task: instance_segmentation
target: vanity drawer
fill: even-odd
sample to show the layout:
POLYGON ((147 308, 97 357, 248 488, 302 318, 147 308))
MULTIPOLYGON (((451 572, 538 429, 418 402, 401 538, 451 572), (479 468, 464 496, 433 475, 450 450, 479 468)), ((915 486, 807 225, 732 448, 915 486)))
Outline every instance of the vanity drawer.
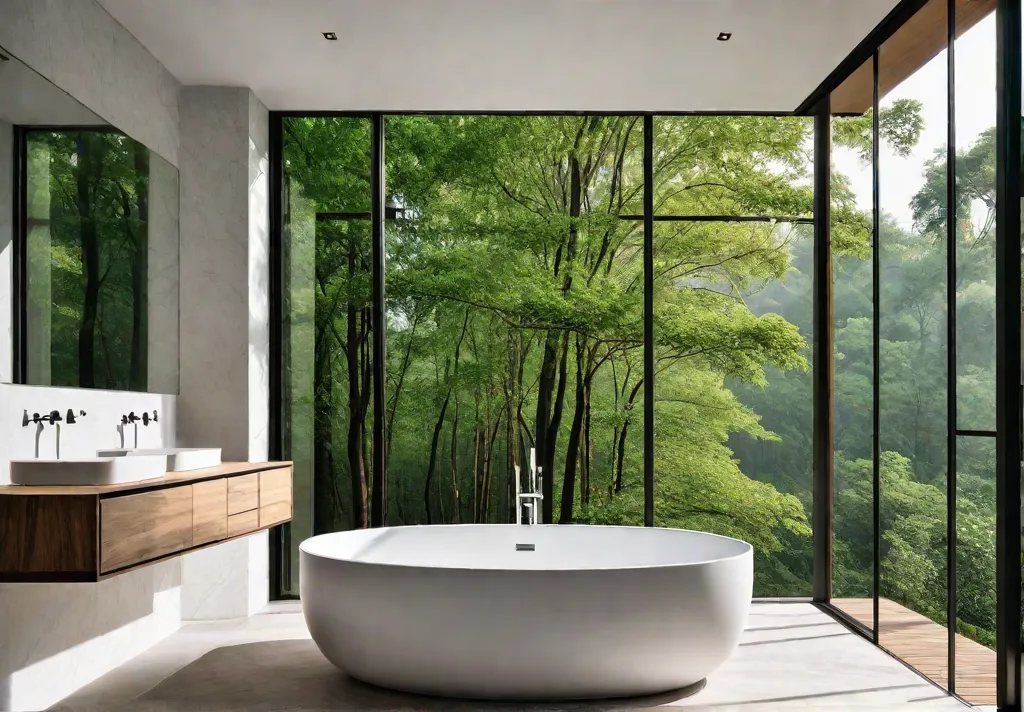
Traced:
POLYGON ((193 539, 192 546, 197 546, 222 539, 227 538, 228 495, 227 479, 219 479, 193 484, 193 539))
POLYGON ((191 547, 193 539, 193 485, 185 485, 131 495, 102 499, 100 503, 100 573, 107 572, 177 552, 191 547))
POLYGON ((259 489, 260 509, 259 524, 261 528, 289 520, 292 515, 292 467, 270 470, 259 473, 260 480, 259 489))
POLYGON ((257 508, 249 511, 228 515, 227 522, 228 537, 234 537, 254 531, 260 527, 260 512, 257 508))
POLYGON ((228 499, 227 510, 228 516, 259 508, 259 473, 252 474, 228 478, 227 483, 228 499))

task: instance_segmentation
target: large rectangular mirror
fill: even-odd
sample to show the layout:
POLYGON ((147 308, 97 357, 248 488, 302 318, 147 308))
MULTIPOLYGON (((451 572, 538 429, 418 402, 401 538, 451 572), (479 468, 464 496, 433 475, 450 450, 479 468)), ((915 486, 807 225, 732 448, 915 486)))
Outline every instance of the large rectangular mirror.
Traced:
POLYGON ((172 164, 106 121, 0 48, 0 352, 0 381, 34 385, 177 393, 179 380, 178 171, 172 164))

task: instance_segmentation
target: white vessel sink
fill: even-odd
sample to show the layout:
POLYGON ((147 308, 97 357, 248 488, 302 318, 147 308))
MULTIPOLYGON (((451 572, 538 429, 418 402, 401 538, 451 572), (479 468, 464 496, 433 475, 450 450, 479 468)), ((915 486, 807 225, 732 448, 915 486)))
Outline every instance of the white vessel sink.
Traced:
POLYGON ((12 484, 38 486, 110 485, 160 478, 167 472, 167 456, 152 455, 147 457, 120 458, 114 457, 102 457, 73 460, 45 460, 39 459, 10 462, 12 484))
POLYGON ((221 448, 177 448, 155 449, 128 449, 117 449, 101 450, 97 452, 97 457, 128 457, 133 458, 151 456, 161 456, 166 458, 167 465, 166 470, 175 472, 192 470, 218 466, 222 463, 221 456, 221 448))

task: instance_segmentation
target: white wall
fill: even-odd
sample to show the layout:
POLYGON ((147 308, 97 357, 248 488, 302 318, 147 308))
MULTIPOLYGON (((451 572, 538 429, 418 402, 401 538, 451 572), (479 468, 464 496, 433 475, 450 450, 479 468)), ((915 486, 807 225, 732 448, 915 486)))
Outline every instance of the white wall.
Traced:
POLYGON ((150 52, 93 0, 0 0, 0 46, 63 89, 98 115, 157 152, 175 166, 178 162, 178 81, 150 52))
MULTIPOLYGON (((12 343, 12 314, 13 222, 13 178, 14 164, 13 141, 13 127, 0 119, 0 345, 12 343)), ((0 383, 11 381, 13 376, 12 368, 13 362, 11 348, 0 349, 0 383)))
POLYGON ((147 247, 147 267, 148 283, 147 306, 148 313, 147 336, 147 391, 163 393, 177 393, 179 389, 179 313, 180 285, 178 268, 180 235, 179 228, 179 176, 176 168, 159 157, 151 155, 149 183, 149 229, 147 247))
POLYGON ((182 284, 180 313, 182 349, 179 403, 181 417, 180 436, 190 443, 211 440, 223 448, 225 459, 266 461, 267 455, 269 249, 267 231, 268 112, 246 88, 184 87, 180 98, 181 134, 180 168, 181 214, 180 280, 182 284))

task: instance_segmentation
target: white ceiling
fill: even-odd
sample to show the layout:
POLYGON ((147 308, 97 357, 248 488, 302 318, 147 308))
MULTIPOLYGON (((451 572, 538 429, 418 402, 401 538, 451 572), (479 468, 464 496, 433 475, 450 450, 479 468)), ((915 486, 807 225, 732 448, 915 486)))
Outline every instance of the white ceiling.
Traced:
POLYGON ((895 5, 897 0, 98 0, 185 84, 250 86, 270 109, 347 110, 515 110, 786 111, 794 109, 895 5), (715 41, 720 30, 734 33, 730 42, 715 41), (324 30, 338 33, 337 42, 323 40, 324 30))

